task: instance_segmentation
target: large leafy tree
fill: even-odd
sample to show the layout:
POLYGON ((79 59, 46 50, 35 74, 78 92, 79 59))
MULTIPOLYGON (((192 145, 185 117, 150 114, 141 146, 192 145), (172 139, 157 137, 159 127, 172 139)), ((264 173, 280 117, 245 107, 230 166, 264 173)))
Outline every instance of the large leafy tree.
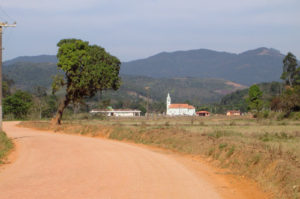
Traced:
POLYGON ((250 96, 247 99, 249 109, 257 113, 261 111, 263 107, 262 94, 262 92, 258 86, 259 85, 252 85, 249 89, 248 95, 250 96))
POLYGON ((297 60, 295 56, 291 53, 289 52, 283 60, 283 72, 281 78, 281 79, 285 80, 286 85, 288 85, 291 87, 293 87, 296 83, 300 84, 299 78, 300 78, 299 74, 300 70, 300 68, 297 69, 297 60))
POLYGON ((66 89, 66 94, 59 106, 57 114, 53 119, 53 124, 60 124, 64 109, 68 106, 69 103, 77 103, 88 97, 92 97, 99 91, 110 89, 118 90, 120 83, 119 71, 121 63, 118 58, 111 55, 98 45, 89 45, 88 42, 77 39, 62 39, 57 45, 59 48, 57 55, 58 61, 58 67, 65 72, 65 77, 56 77, 52 85, 54 93, 59 87, 64 86, 66 89))

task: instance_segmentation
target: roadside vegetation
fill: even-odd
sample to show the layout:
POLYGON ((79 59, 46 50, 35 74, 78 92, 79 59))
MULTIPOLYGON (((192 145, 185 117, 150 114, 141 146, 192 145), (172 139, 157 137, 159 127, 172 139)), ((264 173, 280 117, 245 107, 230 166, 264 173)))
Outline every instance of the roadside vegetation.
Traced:
POLYGON ((281 120, 281 121, 266 119, 259 120, 248 117, 235 117, 214 116, 207 118, 202 118, 196 117, 192 118, 186 117, 173 118, 157 117, 158 118, 110 119, 94 120, 90 118, 89 120, 67 120, 60 126, 53 126, 48 122, 23 122, 22 126, 72 134, 77 134, 95 137, 100 137, 149 145, 171 150, 177 152, 205 157, 214 164, 223 168, 227 168, 230 173, 247 177, 253 179, 261 185, 265 190, 273 193, 274 198, 286 199, 289 198, 295 199, 300 197, 300 122, 291 120, 281 120))
POLYGON ((3 164, 6 156, 13 148, 13 144, 11 140, 11 139, 8 138, 4 132, 0 132, 0 165, 3 164))

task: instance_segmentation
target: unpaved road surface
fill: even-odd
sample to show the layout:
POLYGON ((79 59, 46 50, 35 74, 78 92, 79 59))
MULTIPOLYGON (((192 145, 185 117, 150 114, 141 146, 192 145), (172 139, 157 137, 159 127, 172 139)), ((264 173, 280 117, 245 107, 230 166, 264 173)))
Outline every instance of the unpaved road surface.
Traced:
POLYGON ((214 186, 199 177, 181 163, 172 158, 167 155, 149 150, 135 145, 102 139, 98 139, 86 137, 52 133, 29 129, 16 127, 17 122, 8 122, 4 124, 4 129, 9 136, 13 138, 17 144, 16 160, 11 164, 6 166, 0 170, 0 199, 116 199, 145 199, 149 198, 166 199, 170 198, 174 199, 178 198, 183 199, 195 198, 200 199, 216 199, 221 198, 214 186))

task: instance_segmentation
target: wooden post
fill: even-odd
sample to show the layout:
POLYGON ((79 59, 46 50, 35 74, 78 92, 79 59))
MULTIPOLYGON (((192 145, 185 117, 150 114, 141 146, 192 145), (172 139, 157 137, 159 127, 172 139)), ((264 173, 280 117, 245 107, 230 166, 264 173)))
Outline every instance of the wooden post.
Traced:
POLYGON ((3 131, 2 122, 3 115, 2 112, 2 91, 3 87, 2 76, 2 38, 3 28, 4 27, 0 26, 0 129, 1 133, 3 131))
POLYGON ((2 106, 2 89, 3 85, 2 80, 2 49, 3 51, 2 45, 2 41, 3 27, 15 27, 16 25, 16 23, 12 24, 14 25, 9 25, 6 23, 0 22, 0 132, 4 131, 3 130, 2 119, 3 121, 2 106))

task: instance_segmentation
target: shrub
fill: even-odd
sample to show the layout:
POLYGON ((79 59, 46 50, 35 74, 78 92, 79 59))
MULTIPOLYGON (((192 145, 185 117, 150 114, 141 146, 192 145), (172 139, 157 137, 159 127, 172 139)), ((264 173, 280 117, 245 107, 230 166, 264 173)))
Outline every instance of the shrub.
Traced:
POLYGON ((228 158, 233 154, 235 150, 235 146, 233 145, 228 151, 226 154, 227 159, 228 158))
POLYGON ((2 160, 7 153, 13 148, 13 144, 11 140, 8 138, 4 132, 0 132, 0 164, 3 163, 2 160))
POLYGON ((220 151, 221 150, 227 147, 227 143, 221 143, 219 146, 220 151))

